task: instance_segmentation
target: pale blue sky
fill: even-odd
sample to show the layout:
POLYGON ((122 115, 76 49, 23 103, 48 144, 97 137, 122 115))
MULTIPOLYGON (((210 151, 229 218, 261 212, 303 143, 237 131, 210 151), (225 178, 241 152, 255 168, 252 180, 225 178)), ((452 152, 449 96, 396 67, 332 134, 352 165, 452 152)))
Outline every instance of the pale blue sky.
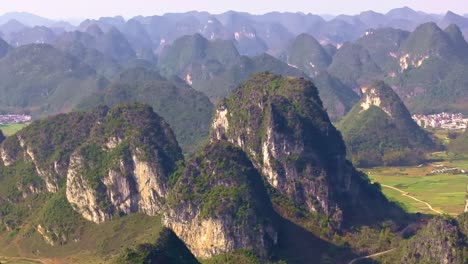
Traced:
POLYGON ((94 17, 121 15, 128 18, 137 15, 149 15, 162 14, 168 12, 182 12, 194 10, 203 11, 208 11, 212 13, 221 13, 227 10, 245 11, 258 14, 273 11, 298 11, 317 14, 354 14, 368 10, 384 12, 397 7, 408 6, 414 9, 434 13, 445 13, 448 9, 461 14, 468 13, 468 0, 237 0, 233 1, 225 0, 72 0, 0 0, 0 13, 15 11, 24 11, 52 18, 61 18, 94 17))

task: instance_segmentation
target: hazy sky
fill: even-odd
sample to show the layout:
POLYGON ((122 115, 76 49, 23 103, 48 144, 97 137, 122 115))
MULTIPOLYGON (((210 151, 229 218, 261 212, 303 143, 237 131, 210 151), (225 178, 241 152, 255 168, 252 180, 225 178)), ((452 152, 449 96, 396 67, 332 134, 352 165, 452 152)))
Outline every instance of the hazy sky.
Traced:
POLYGON ((116 0, 0 0, 0 13, 15 11, 24 11, 52 18, 92 18, 104 16, 122 15, 127 18, 137 15, 149 15, 162 14, 168 12, 182 12, 194 10, 203 11, 208 11, 212 13, 221 13, 228 10, 245 11, 258 14, 273 11, 301 11, 306 13, 323 14, 355 14, 367 10, 372 10, 380 12, 384 12, 397 7, 408 6, 414 9, 434 13, 445 13, 448 9, 461 14, 468 13, 468 0, 232 0, 116 0))

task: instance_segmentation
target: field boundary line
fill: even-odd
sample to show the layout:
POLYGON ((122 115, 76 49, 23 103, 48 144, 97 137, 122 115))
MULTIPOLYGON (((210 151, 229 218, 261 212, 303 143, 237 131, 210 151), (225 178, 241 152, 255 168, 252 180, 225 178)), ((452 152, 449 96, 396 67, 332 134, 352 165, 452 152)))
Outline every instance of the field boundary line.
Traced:
POLYGON ((385 251, 369 255, 361 257, 356 258, 350 261, 348 264, 353 264, 360 260, 376 257, 392 252, 397 249, 395 248, 385 251))
POLYGON ((401 193, 402 195, 412 199, 416 201, 424 204, 432 211, 439 214, 443 214, 444 213, 440 211, 435 209, 428 203, 417 198, 413 196, 409 195, 409 192, 406 192, 402 190, 392 186, 383 184, 380 184, 381 186, 395 190, 401 193))

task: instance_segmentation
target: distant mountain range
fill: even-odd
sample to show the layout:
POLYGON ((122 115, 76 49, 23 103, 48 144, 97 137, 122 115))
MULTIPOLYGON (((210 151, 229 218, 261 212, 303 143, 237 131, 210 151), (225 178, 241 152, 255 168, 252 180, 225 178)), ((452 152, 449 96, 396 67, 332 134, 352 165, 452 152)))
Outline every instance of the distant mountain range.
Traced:
MULTIPOLYGON (((422 23, 434 22, 445 28, 452 23, 458 25, 466 36, 468 32, 468 15, 458 15, 453 12, 449 11, 444 15, 419 12, 406 7, 391 10, 385 14, 370 11, 366 11, 356 15, 339 15, 334 17, 300 13, 286 13, 274 12, 261 15, 254 15, 242 12, 231 11, 217 15, 204 12, 173 13, 147 17, 139 16, 126 20, 122 17, 104 17, 94 20, 85 20, 77 27, 72 26, 69 22, 53 20, 27 13, 14 12, 0 16, 0 26, 14 21, 28 27, 44 26, 69 31, 77 29, 84 31, 90 24, 98 24, 105 32, 113 26, 124 32, 131 28, 140 28, 140 36, 151 40, 152 44, 157 47, 161 44, 169 43, 184 35, 199 33, 208 39, 234 39, 237 47, 242 55, 258 55, 263 52, 268 51, 273 54, 284 48, 287 42, 302 33, 312 34, 321 43, 340 43, 355 40, 364 34, 367 29, 389 27, 411 31, 422 23)), ((7 30, 0 27, 0 30, 7 39, 9 34, 22 31, 20 26, 13 31, 11 27, 7 30)))
POLYGON ((337 122, 353 108, 362 95, 361 89, 377 81, 385 81, 397 93, 411 113, 429 113, 445 111, 468 112, 468 45, 465 39, 468 28, 468 18, 451 12, 444 15, 427 14, 401 7, 384 14, 368 11, 355 16, 341 15, 327 20, 317 15, 297 13, 272 13, 257 15, 232 11, 217 15, 201 12, 176 13, 147 17, 140 16, 127 20, 122 17, 105 17, 94 20, 86 20, 76 27, 64 22, 59 22, 23 13, 10 13, 0 17, 0 112, 28 112, 35 118, 103 104, 113 105, 120 102, 141 101, 155 107, 173 128, 184 151, 191 151, 207 133, 207 127, 215 104, 227 96, 253 74, 266 71, 277 74, 304 78, 314 81, 331 121, 337 122), (122 75, 126 76, 125 85, 120 84, 122 75), (127 74, 137 68, 140 74, 127 74), (149 75, 157 79, 146 80, 149 75))

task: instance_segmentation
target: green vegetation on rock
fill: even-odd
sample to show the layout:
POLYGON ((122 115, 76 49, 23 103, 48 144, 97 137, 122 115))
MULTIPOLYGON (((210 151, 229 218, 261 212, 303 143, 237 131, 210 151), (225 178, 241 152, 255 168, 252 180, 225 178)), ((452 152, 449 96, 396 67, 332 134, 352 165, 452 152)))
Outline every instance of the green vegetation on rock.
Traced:
POLYGON ((409 112, 394 91, 383 82, 376 82, 366 89, 363 99, 343 118, 339 124, 339 128, 347 145, 348 152, 354 164, 359 167, 368 167, 384 165, 406 165, 419 163, 424 160, 427 151, 436 149, 436 145, 431 139, 428 134, 413 121, 409 112))
POLYGON ((212 116, 213 106, 207 97, 203 94, 194 90, 181 80, 176 78, 170 80, 161 76, 157 71, 141 67, 138 67, 127 70, 120 74, 119 78, 112 83, 104 90, 90 96, 81 102, 77 108, 87 110, 91 109, 99 105, 113 106, 122 103, 142 102, 148 104, 168 122, 176 135, 178 141, 183 149, 187 152, 193 152, 198 144, 207 137, 209 128, 210 121, 212 116))
MULTIPOLYGON (((80 193, 88 192, 88 199, 94 199, 98 207, 92 209, 101 210, 106 214, 117 216, 121 211, 114 208, 115 196, 109 197, 109 193, 115 192, 115 189, 108 189, 109 183, 104 180, 111 170, 120 171, 122 180, 132 177, 134 167, 139 166, 138 162, 146 162, 151 169, 155 170, 154 177, 161 177, 150 181, 158 181, 164 189, 167 178, 176 168, 176 161, 183 159, 182 153, 168 124, 147 105, 135 103, 119 105, 112 108, 100 107, 90 112, 77 112, 59 115, 34 122, 26 128, 5 140, 1 145, 2 161, 0 168, 0 220, 5 236, 24 241, 38 233, 43 239, 42 244, 35 241, 32 247, 42 248, 43 244, 68 247, 69 243, 78 243, 87 224, 78 209, 83 208, 70 201, 73 196, 73 188, 79 188, 80 193), (81 185, 71 187, 69 181, 73 182, 82 178, 81 185), (19 231, 24 237, 15 237, 19 231)), ((133 189, 129 189, 130 195, 135 195, 133 189)), ((139 184, 137 179, 129 184, 139 184)), ((146 172, 138 177, 147 177, 146 172)), ((135 206, 129 209, 135 211, 135 206)))
MULTIPOLYGON (((409 264, 424 263, 444 263, 463 264, 468 261, 468 253, 466 249, 468 248, 466 234, 462 233, 462 230, 459 225, 467 223, 458 222, 456 219, 445 219, 441 217, 436 217, 428 222, 427 226, 423 227, 409 243, 403 252, 401 263, 409 264)), ((461 216, 461 220, 466 219, 466 216, 461 216)))
POLYGON ((210 100, 216 103, 227 96, 241 84, 255 74, 267 71, 285 76, 306 77, 306 75, 299 70, 290 66, 268 54, 264 54, 254 57, 247 57, 243 56, 233 65, 209 80, 194 81, 192 86, 196 89, 202 92, 208 96, 210 100))
POLYGON ((366 176, 356 171, 346 159, 346 149, 340 134, 331 123, 319 97, 317 88, 308 80, 300 78, 283 77, 269 73, 262 73, 255 75, 243 84, 218 106, 212 137, 237 143, 249 155, 270 185, 297 206, 315 214, 325 216, 331 226, 339 224, 347 217, 346 223, 352 222, 369 213, 386 214, 398 211, 381 195, 380 191, 370 184, 366 176), (373 197, 372 202, 382 203, 382 207, 388 206, 387 212, 364 212, 369 205, 365 205, 366 198, 356 198, 361 195, 373 197), (345 182, 356 184, 362 192, 358 194, 351 194, 346 191, 349 187, 337 187, 345 182), (363 208, 359 216, 353 213, 354 206, 363 208))
POLYGON ((247 157, 241 150, 228 143, 222 142, 217 142, 208 146, 194 157, 192 160, 188 161, 184 174, 178 179, 178 183, 168 199, 170 205, 177 207, 177 204, 183 201, 193 203, 193 206, 200 209, 200 216, 203 218, 215 218, 226 214, 237 213, 232 217, 242 222, 255 213, 259 216, 268 217, 269 204, 263 184, 260 177, 247 157))

